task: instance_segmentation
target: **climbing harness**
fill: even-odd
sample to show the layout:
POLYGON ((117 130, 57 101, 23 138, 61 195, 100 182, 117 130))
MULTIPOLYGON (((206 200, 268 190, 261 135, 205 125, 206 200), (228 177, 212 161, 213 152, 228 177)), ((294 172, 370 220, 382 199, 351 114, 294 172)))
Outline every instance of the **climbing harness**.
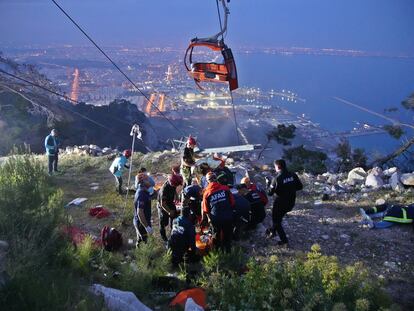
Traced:
POLYGON ((194 80, 197 86, 201 89, 203 89, 199 82, 215 82, 228 83, 230 91, 232 91, 238 88, 238 83, 236 65, 231 49, 224 43, 224 35, 227 31, 227 23, 230 12, 226 4, 229 0, 216 0, 217 6, 219 1, 222 3, 224 14, 224 28, 222 26, 219 8, 218 9, 221 31, 211 37, 203 38, 193 38, 190 43, 190 44, 185 53, 184 63, 188 73, 194 80), (194 50, 200 47, 205 47, 215 52, 221 52, 224 60, 222 63, 210 62, 197 62, 193 60, 194 50))

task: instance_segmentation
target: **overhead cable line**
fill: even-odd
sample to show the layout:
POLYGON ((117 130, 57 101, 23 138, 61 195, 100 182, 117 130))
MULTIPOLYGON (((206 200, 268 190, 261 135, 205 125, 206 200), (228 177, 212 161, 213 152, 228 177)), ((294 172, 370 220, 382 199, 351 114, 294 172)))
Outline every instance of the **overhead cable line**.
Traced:
POLYGON ((230 91, 232 106, 233 113, 235 125, 236 129, 235 127, 238 142, 240 146, 241 142, 239 132, 239 128, 237 119, 236 114, 235 107, 233 99, 233 95, 232 91, 230 91))
MULTIPOLYGON (((0 72, 4 74, 31 85, 53 94, 57 96, 62 97, 68 100, 77 104, 81 103, 68 97, 64 95, 38 84, 30 81, 26 79, 15 75, 0 69, 0 72)), ((60 106, 60 107, 73 113, 103 128, 112 132, 113 132, 111 129, 100 123, 86 116, 61 105, 60 106)))
MULTIPOLYGON (((241 144, 241 140, 240 139, 238 122, 237 120, 235 108, 233 94, 232 90, 230 89, 231 102, 232 106, 233 113, 236 130, 237 139, 239 144, 241 144)), ((219 7, 219 0, 216 0, 216 4, 219 22, 220 24, 220 28, 222 35, 222 40, 224 44, 224 35, 222 23, 220 10, 219 7)), ((228 12, 224 12, 224 14, 228 14, 228 12)), ((226 25, 226 32, 227 30, 227 23, 226 25)), ((225 1, 227 0, 223 0, 221 1, 225 1)))
MULTIPOLYGON (((220 27, 221 32, 223 32, 223 28, 222 24, 221 15, 219 7, 219 0, 216 0, 216 4, 218 16, 220 27)), ((222 39, 224 42, 224 33, 222 33, 222 39)))
MULTIPOLYGON (((77 104, 81 104, 81 102, 74 100, 67 96, 63 94, 57 92, 38 84, 21 77, 17 76, 13 74, 0 69, 1 73, 9 76, 26 83, 30 85, 41 89, 55 95, 59 97, 65 98, 67 100, 77 104)), ((112 133, 120 137, 122 136, 111 129, 101 123, 94 120, 86 116, 85 115, 68 108, 63 105, 59 105, 59 107, 72 113, 92 123, 107 130, 112 133)), ((120 119, 116 118, 117 121, 130 125, 131 124, 127 122, 120 119)), ((151 151, 144 143, 140 143, 149 151, 151 151)), ((27 85, 22 87, 27 88, 27 85)))
POLYGON ((112 59, 83 29, 55 0, 51 0, 68 19, 75 25, 92 44, 104 55, 119 72, 123 75, 140 94, 146 98, 151 105, 159 112, 161 116, 165 118, 173 127, 175 129, 183 135, 186 136, 183 131, 178 128, 150 99, 129 77, 112 59))

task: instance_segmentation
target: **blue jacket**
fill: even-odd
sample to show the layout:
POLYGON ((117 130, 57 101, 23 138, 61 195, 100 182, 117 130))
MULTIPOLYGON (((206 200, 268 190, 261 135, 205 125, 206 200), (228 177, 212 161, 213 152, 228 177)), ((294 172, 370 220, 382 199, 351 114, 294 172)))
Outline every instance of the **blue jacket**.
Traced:
POLYGON ((138 210, 141 209, 145 212, 144 213, 146 220, 149 225, 151 224, 151 200, 148 191, 141 188, 136 194, 134 200, 134 215, 138 220, 138 210))
POLYGON ((117 177, 121 177, 122 176, 123 170, 126 166, 128 162, 128 159, 123 155, 121 155, 115 159, 111 165, 109 169, 112 174, 117 177))
POLYGON ((44 142, 45 150, 46 150, 46 154, 51 156, 54 155, 58 154, 58 150, 60 143, 58 138, 50 134, 45 138, 44 142))
POLYGON ((183 216, 179 216, 178 218, 174 219, 173 223, 173 227, 171 232, 171 236, 182 237, 180 238, 184 239, 185 244, 192 248, 192 250, 196 250, 195 233, 195 228, 191 221, 183 216))

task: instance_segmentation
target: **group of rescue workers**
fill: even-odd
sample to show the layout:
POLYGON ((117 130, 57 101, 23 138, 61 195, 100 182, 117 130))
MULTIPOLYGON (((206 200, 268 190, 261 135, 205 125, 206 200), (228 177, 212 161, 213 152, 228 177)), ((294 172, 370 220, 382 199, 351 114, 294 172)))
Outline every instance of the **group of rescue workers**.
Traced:
MULTIPOLYGON (((189 260, 198 258, 200 246, 217 248, 227 252, 231 250, 232 240, 238 240, 242 231, 254 230, 266 217, 265 208, 268 202, 268 196, 274 196, 272 214, 272 227, 266 230, 267 238, 279 237, 278 245, 286 245, 288 240, 282 225, 283 217, 294 208, 296 197, 296 192, 302 189, 303 185, 296 174, 288 171, 284 160, 274 160, 275 176, 266 178, 266 190, 246 177, 241 179, 240 184, 236 185, 233 173, 227 168, 223 159, 219 157, 214 157, 215 167, 197 158, 194 149, 198 142, 190 136, 183 151, 180 166, 173 166, 167 179, 156 192, 156 183, 144 167, 139 169, 135 179, 134 214, 133 223, 136 231, 137 241, 136 245, 147 242, 148 236, 153 234, 152 221, 151 200, 156 199, 159 219, 159 234, 171 250, 173 264, 178 265, 186 255, 189 260), (166 227, 170 228, 168 237, 166 227)), ((414 204, 408 205, 381 205, 365 211, 361 209, 363 220, 373 228, 386 228, 395 223, 414 223, 414 204), (384 219, 374 224, 371 218, 380 217, 384 219)), ((45 139, 44 144, 48 160, 48 175, 58 172, 58 158, 60 143, 57 130, 53 129, 45 139)), ((129 169, 128 163, 132 154, 131 150, 126 150, 115 158, 109 169, 115 178, 116 190, 119 194, 124 194, 122 174, 125 168, 129 169)))
MULTIPOLYGON (((200 165, 202 177, 199 179, 195 178, 196 155, 194 149, 197 144, 195 139, 190 136, 183 151, 180 167, 173 167, 167 179, 157 191, 154 190, 155 182, 145 168, 140 168, 135 178, 134 216, 133 221, 137 237, 137 247, 141 243, 147 241, 148 235, 153 234, 151 215, 151 200, 156 198, 159 221, 159 234, 171 250, 173 264, 178 265, 186 256, 189 260, 198 258, 199 251, 196 241, 204 231, 211 232, 210 246, 229 252, 232 245, 232 240, 238 240, 242 230, 254 230, 258 224, 262 223, 266 216, 265 207, 268 202, 268 195, 275 195, 272 212, 273 226, 266 231, 269 237, 280 236, 279 245, 286 245, 288 241, 282 226, 282 218, 294 207, 297 191, 302 189, 302 184, 296 174, 288 172, 284 160, 278 160, 274 162, 277 175, 272 179, 266 178, 267 189, 262 189, 251 181, 248 177, 244 177, 239 185, 234 185, 234 177, 232 173, 225 165, 225 161, 219 158, 220 164, 214 169, 205 164, 200 165), (167 236, 167 227, 169 227, 170 236, 167 236)), ((126 149, 122 154, 115 159, 110 167, 110 171, 114 175, 116 182, 116 190, 121 194, 125 193, 122 187, 122 173, 125 168, 129 168, 127 163, 132 153, 126 149)))

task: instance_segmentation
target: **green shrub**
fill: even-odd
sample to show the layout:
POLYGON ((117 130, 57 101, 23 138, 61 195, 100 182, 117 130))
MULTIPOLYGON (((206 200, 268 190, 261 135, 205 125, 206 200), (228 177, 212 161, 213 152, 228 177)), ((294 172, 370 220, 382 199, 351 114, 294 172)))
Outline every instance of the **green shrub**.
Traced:
POLYGON ((301 146, 295 147, 288 149, 283 149, 283 159, 285 159, 290 170, 296 172, 301 172, 305 171, 314 174, 321 174, 326 172, 326 166, 325 162, 327 159, 327 155, 321 151, 317 151, 306 149, 302 144, 301 146))
POLYGON ((62 254, 68 247, 67 240, 62 237, 60 227, 65 221, 63 204, 62 200, 63 192, 53 188, 42 164, 29 155, 10 157, 0 168, 0 238, 5 240, 10 244, 6 260, 6 270, 10 277, 10 280, 0 293, 0 306, 7 306, 7 310, 73 310, 79 301, 85 300, 92 311, 94 305, 87 302, 91 300, 87 291, 83 290, 81 280, 65 266, 62 254))
POLYGON ((327 310, 378 310, 383 307, 388 307, 390 302, 380 288, 379 284, 369 279, 367 271, 359 264, 345 267, 341 267, 336 257, 322 256, 319 245, 314 245, 308 254, 306 259, 297 259, 283 263, 275 257, 271 257, 267 263, 259 263, 251 259, 248 264, 248 271, 243 275, 230 271, 223 273, 219 269, 211 273, 203 280, 203 284, 207 287, 210 307, 222 310, 327 310))
POLYGON ((243 270, 247 262, 246 256, 243 251, 240 247, 235 247, 228 253, 216 250, 211 252, 203 258, 203 268, 205 273, 208 274, 215 272, 227 272, 225 271, 239 272, 243 270))
POLYGON ((79 244, 74 252, 76 266, 81 272, 85 273, 89 273, 91 269, 91 265, 94 259, 98 252, 98 250, 94 245, 94 241, 92 237, 88 235, 87 235, 80 245, 79 244))
POLYGON ((118 255, 103 255, 99 264, 102 271, 106 271, 108 277, 101 280, 104 285, 126 291, 131 291, 135 293, 139 299, 147 303, 152 303, 149 294, 153 291, 158 291, 157 282, 158 278, 166 276, 170 268, 171 261, 169 252, 166 252, 162 242, 151 236, 146 244, 142 242, 139 247, 134 251, 134 257, 130 260, 115 258, 118 255), (115 273, 118 276, 114 277, 115 273))

